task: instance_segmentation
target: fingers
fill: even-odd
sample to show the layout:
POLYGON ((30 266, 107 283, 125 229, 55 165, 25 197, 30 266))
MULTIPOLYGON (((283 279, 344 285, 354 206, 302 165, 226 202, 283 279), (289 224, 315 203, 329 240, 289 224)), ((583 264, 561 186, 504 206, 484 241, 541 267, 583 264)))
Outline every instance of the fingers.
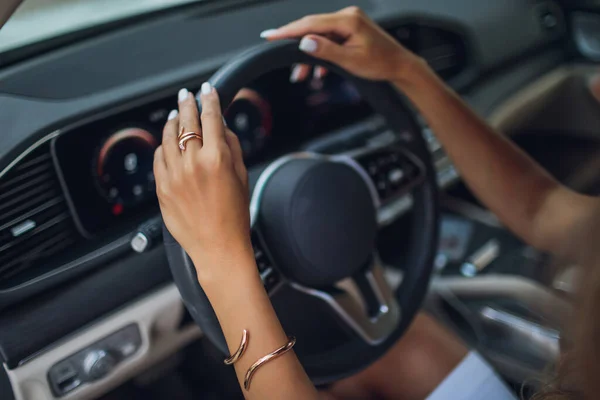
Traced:
MULTIPOLYGON (((290 77, 290 82, 293 83, 301 82, 305 80, 309 77, 311 70, 311 66, 303 64, 293 65, 290 77)), ((316 79, 323 79, 327 75, 328 71, 325 67, 315 66, 313 72, 313 77, 316 79)))
MULTIPOLYGON (((198 108, 195 98, 186 88, 180 90, 178 94, 179 112, 179 126, 177 134, 190 132, 194 132, 200 134, 202 133, 198 108)), ((202 141, 197 139, 187 140, 186 145, 186 153, 190 153, 194 154, 202 148, 202 141)))
POLYGON ((202 107, 201 121, 202 121, 204 139, 204 143, 207 148, 218 148, 225 144, 225 126, 218 95, 216 91, 209 82, 205 82, 201 87, 200 96, 202 107))
MULTIPOLYGON (((260 36, 268 40, 276 40, 288 38, 302 38, 299 46, 300 50, 322 59, 336 63, 346 68, 351 61, 352 46, 345 47, 339 43, 345 42, 353 36, 360 32, 363 27, 369 24, 367 16, 357 7, 349 7, 335 13, 308 16, 276 29, 270 29, 262 32, 260 36)), ((294 69, 290 78, 292 82, 304 80, 308 75, 305 65, 294 69)), ((321 79, 327 72, 323 67, 317 67, 314 73, 315 78, 321 79)))
POLYGON ((309 65, 301 64, 297 64, 292 67, 292 69, 290 77, 290 81, 291 83, 295 83, 303 81, 308 77, 311 71, 311 67, 309 65))
POLYGON ((159 146, 155 151, 154 157, 153 170, 154 175, 156 180, 161 180, 165 176, 166 172, 166 164, 164 158, 163 146, 159 146))
POLYGON ((315 57, 338 64, 343 67, 349 61, 352 54, 352 49, 338 44, 327 38, 319 35, 310 34, 302 38, 299 45, 299 49, 315 57))
POLYGON ((343 39, 347 38, 356 32, 357 24, 362 17, 362 13, 359 9, 352 7, 336 13, 307 16, 277 29, 270 29, 262 32, 261 37, 268 40, 278 40, 288 38, 297 38, 302 37, 308 34, 328 34, 337 36, 343 39))
POLYGON ((233 165, 237 175, 241 182, 246 186, 248 178, 247 171, 243 159, 243 153, 238 137, 230 130, 226 127, 226 141, 230 149, 232 157, 233 165))
POLYGON ((165 167, 169 169, 169 164, 173 165, 181 155, 181 153, 178 144, 178 138, 177 138, 179 126, 179 119, 177 110, 173 110, 169 115, 163 131, 162 144, 162 152, 164 155, 165 167))
POLYGON ((329 71, 324 67, 320 66, 315 66, 314 70, 313 75, 315 79, 322 79, 327 75, 329 71))

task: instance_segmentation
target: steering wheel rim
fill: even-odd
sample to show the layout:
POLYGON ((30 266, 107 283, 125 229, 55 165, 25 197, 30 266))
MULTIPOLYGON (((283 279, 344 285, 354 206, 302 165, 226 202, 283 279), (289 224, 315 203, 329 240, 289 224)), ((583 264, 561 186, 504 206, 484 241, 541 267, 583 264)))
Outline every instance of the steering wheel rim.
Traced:
MULTIPOLYGON (((436 173, 427 145, 411 113, 401 111, 406 109, 405 99, 388 83, 369 81, 356 77, 335 65, 315 58, 299 50, 297 41, 285 40, 261 45, 244 52, 225 65, 210 78, 211 84, 218 90, 222 106, 230 104, 239 90, 262 75, 276 69, 300 63, 323 66, 349 80, 376 112, 384 117, 389 127, 397 133, 401 128, 404 139, 403 146, 420 160, 423 166, 423 182, 411 191, 413 202, 410 242, 402 283, 395 293, 395 298, 400 306, 402 315, 396 328, 385 340, 376 345, 370 345, 357 337, 323 353, 304 356, 300 353, 298 355, 306 371, 315 384, 329 383, 344 378, 365 368, 384 354, 403 334, 420 308, 428 287, 438 242, 439 214, 436 173)), ((191 315, 207 337, 226 355, 228 348, 216 316, 209 301, 198 282, 194 266, 183 249, 165 227, 164 237, 167 256, 175 282, 191 315)))

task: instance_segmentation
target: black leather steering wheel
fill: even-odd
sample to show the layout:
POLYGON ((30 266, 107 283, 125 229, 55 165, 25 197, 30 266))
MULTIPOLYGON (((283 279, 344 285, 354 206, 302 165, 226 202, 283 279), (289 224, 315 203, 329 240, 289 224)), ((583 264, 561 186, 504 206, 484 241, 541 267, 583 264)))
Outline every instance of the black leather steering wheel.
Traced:
MULTIPOLYGON (((333 382, 361 370, 382 356, 404 332, 421 306, 428 287, 438 238, 438 208, 436 173, 427 145, 402 96, 387 83, 367 81, 353 76, 336 66, 316 59, 300 51, 296 41, 278 41, 253 48, 236 57, 217 72, 209 81, 218 89, 223 107, 230 103, 239 90, 262 75, 276 69, 300 63, 323 66, 351 81, 362 96, 385 121, 397 138, 397 142, 380 147, 370 147, 334 156, 305 153, 289 154, 262 168, 250 170, 252 191, 251 210, 253 238, 260 273, 286 331, 298 337, 297 354, 314 384, 333 382), (397 266, 403 273, 401 283, 395 291, 388 285, 376 245, 377 232, 397 213, 398 199, 412 196, 412 213, 408 246, 404 263, 397 266), (317 347, 314 336, 303 343, 303 336, 293 329, 310 326, 306 331, 331 330, 332 323, 342 331, 317 347)), ((182 248, 165 229, 165 245, 174 280, 189 311, 204 333, 225 355, 228 349, 214 311, 197 280, 194 266, 182 248)))

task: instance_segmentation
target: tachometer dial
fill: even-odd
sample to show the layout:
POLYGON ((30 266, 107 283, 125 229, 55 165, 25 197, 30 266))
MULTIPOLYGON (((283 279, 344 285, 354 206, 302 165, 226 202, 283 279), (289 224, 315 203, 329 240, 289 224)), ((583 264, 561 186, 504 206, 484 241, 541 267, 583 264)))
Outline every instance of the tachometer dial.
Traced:
POLYGON ((272 127, 272 113, 270 104, 256 91, 252 89, 243 88, 236 96, 231 104, 225 112, 225 118, 230 129, 238 135, 243 152, 246 157, 254 155, 262 149, 271 133, 272 127))
POLYGON ((104 143, 98 152, 95 169, 99 189, 108 201, 113 204, 112 213, 117 215, 123 212, 123 208, 132 205, 139 203, 155 192, 153 169, 153 154, 158 144, 156 138, 147 131, 139 128, 128 128, 119 131, 110 136, 104 143))

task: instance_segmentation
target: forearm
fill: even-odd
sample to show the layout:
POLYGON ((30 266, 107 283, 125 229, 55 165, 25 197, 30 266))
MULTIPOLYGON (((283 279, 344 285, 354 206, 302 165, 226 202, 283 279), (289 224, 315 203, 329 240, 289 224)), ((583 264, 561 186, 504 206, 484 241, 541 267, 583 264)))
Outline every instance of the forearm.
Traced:
POLYGON ((230 271, 225 275, 202 276, 201 283, 214 309, 223 331, 231 354, 238 349, 244 328, 249 332, 248 346, 243 356, 234 366, 238 380, 247 399, 306 399, 317 398, 316 390, 307 376, 293 351, 288 352, 282 356, 267 363, 256 372, 249 391, 243 390, 243 384, 247 370, 255 361, 287 343, 288 339, 278 319, 262 284, 251 252, 240 252, 240 255, 219 260, 206 260, 205 258, 194 260, 195 265, 201 266, 207 262, 230 264, 225 268, 212 268, 213 271, 230 271), (233 267, 230 263, 238 264, 233 267))
POLYGON ((584 211, 593 201, 562 186, 532 159, 508 139, 494 130, 479 117, 427 67, 418 65, 412 71, 410 80, 395 83, 397 87, 407 95, 423 115, 468 185, 482 202, 492 210, 504 224, 524 240, 534 246, 544 250, 557 251, 556 245, 562 241, 565 232, 569 231, 584 211))

